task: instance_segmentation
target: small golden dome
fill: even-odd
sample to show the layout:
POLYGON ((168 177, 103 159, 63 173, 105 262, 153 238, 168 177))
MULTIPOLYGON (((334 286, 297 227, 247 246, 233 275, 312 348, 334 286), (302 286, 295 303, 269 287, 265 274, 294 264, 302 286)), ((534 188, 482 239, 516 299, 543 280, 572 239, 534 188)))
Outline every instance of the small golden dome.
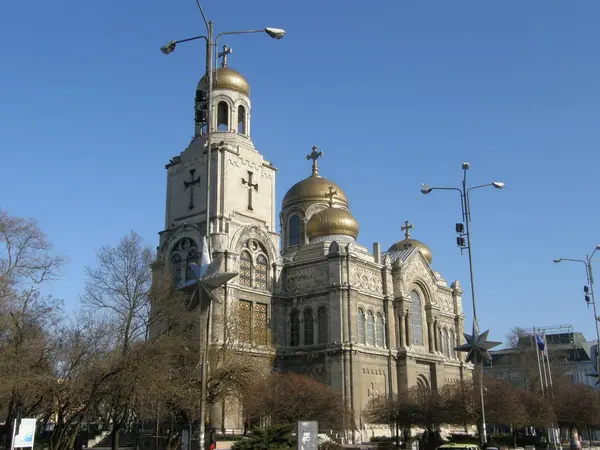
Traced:
MULTIPOLYGON (((227 89, 239 92, 249 97, 250 95, 250 89, 249 84, 243 75, 242 75, 237 71, 228 67, 221 67, 216 70, 216 73, 213 77, 213 89, 227 89)), ((207 85, 206 79, 206 75, 199 81, 199 87, 203 87, 207 85)))
POLYGON ((407 221, 405 223, 400 229, 405 232, 405 239, 394 244, 389 248, 388 253, 391 252, 404 250, 413 247, 419 248, 421 252, 430 265, 432 261, 432 253, 428 246, 422 242, 417 240, 410 237, 410 231, 414 226, 407 221))
POLYGON ((359 231, 359 226, 357 221, 349 212, 344 209, 340 208, 329 207, 313 215, 306 224, 306 232, 309 239, 321 236, 336 235, 341 235, 350 236, 356 239, 359 231))
POLYGON ((392 245, 388 251, 389 252, 403 250, 413 247, 419 248, 421 252, 427 261, 431 264, 432 262, 432 253, 428 246, 422 242, 414 239, 405 239, 396 243, 392 245))
POLYGON ((327 201, 325 195, 331 187, 338 192, 334 200, 334 204, 348 206, 348 201, 346 195, 338 185, 329 180, 318 175, 313 175, 297 183, 290 188, 284 197, 282 204, 282 209, 297 203, 310 201, 314 202, 327 201))

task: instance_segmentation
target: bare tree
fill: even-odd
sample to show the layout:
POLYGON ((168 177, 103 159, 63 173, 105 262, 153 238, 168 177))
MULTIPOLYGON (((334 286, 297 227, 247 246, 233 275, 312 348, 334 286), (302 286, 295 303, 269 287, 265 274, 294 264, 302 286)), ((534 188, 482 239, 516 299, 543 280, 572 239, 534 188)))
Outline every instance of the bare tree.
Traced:
POLYGON ((45 282, 56 277, 67 259, 54 253, 51 245, 34 221, 10 216, 5 211, 0 211, 0 409, 7 409, 7 419, 4 426, 0 428, 0 439, 4 437, 10 439, 10 426, 19 411, 25 414, 33 413, 41 402, 39 379, 47 374, 50 367, 48 352, 50 330, 55 326, 59 315, 60 302, 42 295, 40 290, 45 282))
POLYGON ((87 310, 95 314, 100 314, 106 319, 107 327, 106 333, 112 338, 113 357, 121 369, 118 377, 112 379, 110 387, 106 393, 110 406, 112 426, 112 446, 114 450, 118 447, 119 430, 128 422, 137 384, 136 374, 139 373, 135 364, 144 364, 139 358, 139 343, 146 339, 149 331, 150 293, 152 276, 151 265, 154 259, 154 254, 150 247, 143 245, 141 237, 133 231, 123 238, 116 247, 105 246, 100 249, 97 255, 97 264, 95 268, 85 267, 87 279, 82 299, 87 310))

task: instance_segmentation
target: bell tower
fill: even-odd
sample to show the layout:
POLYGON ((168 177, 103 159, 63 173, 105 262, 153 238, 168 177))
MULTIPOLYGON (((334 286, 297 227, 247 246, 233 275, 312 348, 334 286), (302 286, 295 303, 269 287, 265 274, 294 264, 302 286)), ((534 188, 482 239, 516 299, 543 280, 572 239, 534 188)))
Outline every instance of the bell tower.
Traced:
POLYGON ((167 163, 167 187, 165 221, 165 229, 161 234, 159 253, 163 252, 163 261, 167 261, 177 241, 177 235, 182 227, 191 227, 204 232, 206 225, 207 189, 210 194, 209 219, 212 250, 219 252, 229 249, 235 232, 243 227, 253 226, 269 237, 271 248, 279 248, 279 236, 276 232, 275 201, 275 177, 276 169, 255 147, 251 137, 251 112, 250 85, 242 74, 227 65, 232 49, 225 44, 219 54, 221 65, 213 74, 212 98, 208 98, 207 76, 202 77, 196 88, 195 97, 194 136, 186 149, 167 163), (207 116, 207 103, 211 101, 212 117, 207 116), (210 174, 207 173, 207 163, 210 156, 210 174), (210 140, 207 128, 209 120, 211 125, 210 140), (210 189, 206 181, 210 175, 210 189))

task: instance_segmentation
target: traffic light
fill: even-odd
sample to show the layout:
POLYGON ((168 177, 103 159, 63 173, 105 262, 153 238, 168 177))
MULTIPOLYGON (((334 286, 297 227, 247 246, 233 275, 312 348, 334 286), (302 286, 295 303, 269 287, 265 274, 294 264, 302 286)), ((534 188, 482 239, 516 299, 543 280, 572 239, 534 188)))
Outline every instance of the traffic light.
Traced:
POLYGON ((203 123, 203 124, 208 122, 208 106, 209 104, 208 91, 204 90, 196 90, 195 107, 195 119, 196 123, 203 123))

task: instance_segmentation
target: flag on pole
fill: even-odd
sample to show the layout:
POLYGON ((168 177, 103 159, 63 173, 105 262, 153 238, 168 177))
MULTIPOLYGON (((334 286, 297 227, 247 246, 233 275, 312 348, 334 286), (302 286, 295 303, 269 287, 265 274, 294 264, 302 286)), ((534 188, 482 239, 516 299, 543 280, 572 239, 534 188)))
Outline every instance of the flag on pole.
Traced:
POLYGON ((537 333, 536 334, 536 341, 539 352, 543 355, 544 355, 545 351, 545 343, 537 333))

